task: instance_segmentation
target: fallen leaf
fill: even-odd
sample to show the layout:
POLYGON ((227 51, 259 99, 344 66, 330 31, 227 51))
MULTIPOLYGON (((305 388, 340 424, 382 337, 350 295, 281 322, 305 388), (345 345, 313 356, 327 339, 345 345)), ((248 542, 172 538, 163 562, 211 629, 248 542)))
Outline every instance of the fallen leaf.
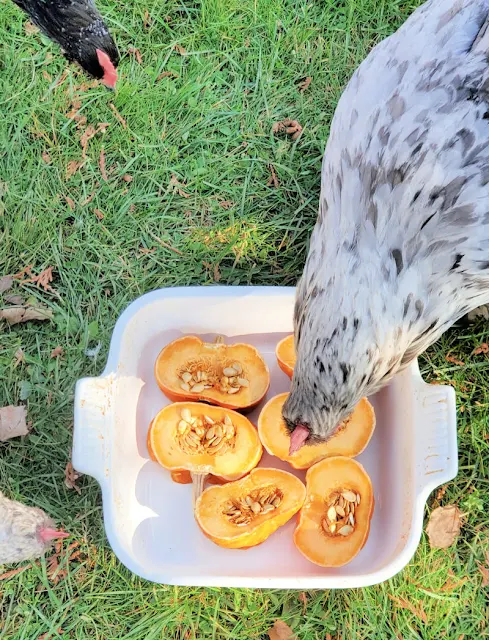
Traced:
MULTIPOLYGON (((37 638, 37 640, 47 640, 47 638, 53 638, 52 632, 46 632, 37 638)), ((58 635, 62 635, 64 632, 62 628, 61 627, 57 629, 57 633, 58 635)))
POLYGON ((420 603, 417 609, 414 604, 403 598, 388 594, 388 597, 400 608, 408 610, 414 615, 425 623, 427 622, 427 617, 424 611, 422 603, 420 603))
POLYGON ((307 595, 305 592, 301 592, 299 595, 299 599, 303 606, 303 615, 305 615, 307 610, 307 604, 308 598, 307 600, 307 595))
POLYGON ((121 115, 113 103, 110 103, 109 105, 114 114, 116 118, 120 123, 125 130, 127 127, 127 123, 126 121, 121 115))
POLYGON ((272 628, 268 631, 268 635, 270 640, 298 640, 297 636, 293 632, 291 628, 284 622, 281 620, 276 620, 272 628))
POLYGON ((464 366, 464 361, 461 360, 450 354, 447 354, 445 357, 446 361, 447 361, 456 365, 460 366, 464 366))
POLYGON ((157 81, 159 81, 166 77, 169 77, 175 79, 179 78, 179 76, 176 72, 172 71, 164 71, 166 72, 162 72, 157 78, 157 81))
POLYGON ((152 25, 152 19, 147 9, 145 9, 144 14, 143 24, 145 29, 149 29, 152 25))
POLYGON ((0 581, 6 580, 28 569, 32 568, 32 564, 27 564, 27 565, 14 569, 8 571, 4 573, 0 574, 0 581))
POLYGON ((89 140, 96 136, 97 130, 92 125, 88 125, 82 134, 80 138, 80 142, 83 152, 83 156, 85 159, 88 144, 89 140))
POLYGON ((439 591, 446 592, 451 592, 460 587, 463 586, 468 579, 468 577, 466 576, 459 580, 457 580, 455 575, 450 568, 448 571, 448 576, 446 581, 442 587, 440 587, 439 591))
POLYGON ((22 270, 22 271, 15 275, 15 279, 21 279, 24 275, 28 275, 29 277, 23 280, 20 280, 20 284, 33 283, 39 288, 43 288, 45 292, 50 291, 53 293, 56 293, 49 283, 53 281, 53 267, 50 266, 43 270, 37 275, 32 273, 31 270, 33 265, 29 265, 22 270))
POLYGON ((134 47, 128 47, 127 51, 129 52, 127 53, 134 55, 138 64, 142 64, 142 57, 140 52, 139 49, 138 49, 134 47))
POLYGON ((71 197, 67 196, 65 196, 65 201, 67 202, 68 206, 72 212, 75 208, 75 203, 71 197))
POLYGON ((177 193, 182 197, 186 198, 190 198, 190 194, 186 193, 181 187, 186 185, 181 184, 174 174, 173 173, 170 180, 169 186, 173 192, 173 193, 177 193))
POLYGON ((14 355, 15 359, 14 367, 16 367, 20 364, 25 362, 25 355, 22 349, 18 348, 15 353, 14 355))
POLYGON ((447 548, 451 546, 459 535, 461 526, 461 513, 456 505, 447 505, 449 506, 439 507, 433 510, 430 516, 426 531, 428 535, 431 548, 447 548))
POLYGON ((269 164, 268 166, 271 173, 271 175, 267 183, 267 186, 272 186, 276 188, 280 187, 279 186, 279 181, 274 168, 273 164, 269 164))
POLYGON ((481 564, 483 563, 478 563, 479 570, 482 576, 482 582, 480 586, 485 587, 489 586, 489 551, 486 551, 485 555, 485 559, 486 565, 481 564))
POLYGON ((27 35, 31 35, 39 33, 39 28, 31 22, 30 21, 26 21, 24 25, 24 30, 26 34, 27 35))
POLYGON ((66 170, 66 179, 68 179, 72 177, 79 169, 83 164, 83 162, 73 160, 68 163, 66 170))
POLYGON ((219 206, 226 210, 227 210, 233 207, 236 204, 232 201, 228 200, 224 200, 219 202, 219 206))
POLYGON ((126 183, 131 183, 133 180, 133 176, 132 176, 129 174, 124 174, 122 178, 126 183))
POLYGON ((105 152, 103 146, 100 151, 99 166, 103 180, 107 182, 108 181, 108 177, 106 171, 106 167, 105 152))
POLYGON ((38 306, 29 307, 19 306, 15 306, 8 308, 0 309, 0 320, 3 319, 7 321, 10 325, 32 321, 44 321, 52 319, 53 315, 52 310, 46 307, 40 305, 38 306))
POLYGON ((102 211, 100 209, 96 208, 95 207, 94 212, 98 220, 102 220, 104 219, 104 215, 102 211))
POLYGON ((482 343, 482 344, 473 350, 472 355, 478 355, 482 353, 486 354, 489 353, 489 344, 487 343, 482 343))
POLYGON ((28 431, 26 421, 26 406, 8 406, 6 407, 0 408, 0 441, 4 442, 12 438, 20 436, 27 435, 28 431))
POLYGON ((14 280, 12 276, 9 275, 0 277, 0 294, 3 293, 11 288, 13 284, 14 280))
POLYGON ((275 134, 284 132, 291 137, 294 141, 298 139, 303 129, 297 120, 292 120, 289 118, 284 119, 284 120, 274 123, 272 127, 272 132, 275 134))
POLYGON ((312 77, 306 77, 305 80, 298 85, 299 92, 301 92, 301 93, 307 90, 309 87, 312 81, 312 77))
POLYGON ((51 164, 52 160, 49 153, 47 151, 43 151, 41 155, 43 160, 46 164, 51 164))
MULTIPOLYGON (((81 206, 84 206, 92 201, 96 194, 96 190, 95 190, 90 194, 88 195, 86 199, 81 202, 81 206)), ((100 185, 97 182, 95 186, 97 187, 100 185)))
POLYGON ((81 489, 77 486, 76 481, 80 478, 81 474, 75 471, 72 465, 72 461, 69 461, 66 466, 65 471, 65 484, 68 489, 74 489, 77 493, 81 494, 81 489))
POLYGON ((448 485, 444 484, 446 485, 443 485, 439 488, 437 493, 436 498, 437 501, 441 501, 445 494, 447 490, 448 485))
POLYGON ((181 55, 186 55, 187 52, 185 48, 182 46, 178 44, 175 44, 174 46, 174 50, 181 55))
POLYGON ((5 301, 12 305, 23 306, 24 304, 24 300, 22 296, 18 295, 5 295, 4 297, 5 301))
POLYGON ((217 262, 214 266, 213 273, 215 282, 219 282, 221 278, 221 274, 219 269, 219 265, 217 262))
POLYGON ((50 355, 51 358, 57 358, 62 356, 63 354, 63 348, 60 346, 56 346, 52 351, 50 355))
POLYGON ((52 81, 52 76, 46 71, 48 70, 43 69, 42 72, 43 77, 47 82, 51 83, 52 81))

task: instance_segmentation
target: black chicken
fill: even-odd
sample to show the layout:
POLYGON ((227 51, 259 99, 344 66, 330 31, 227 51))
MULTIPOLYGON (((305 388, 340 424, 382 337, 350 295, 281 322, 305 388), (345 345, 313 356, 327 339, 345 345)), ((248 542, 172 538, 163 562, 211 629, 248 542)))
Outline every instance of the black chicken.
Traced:
POLYGON ((90 75, 101 80, 108 88, 114 88, 117 80, 117 73, 116 68, 119 61, 119 53, 112 37, 100 14, 91 0, 13 0, 17 5, 28 14, 33 23, 48 37, 59 44, 67 58, 78 63, 90 75))

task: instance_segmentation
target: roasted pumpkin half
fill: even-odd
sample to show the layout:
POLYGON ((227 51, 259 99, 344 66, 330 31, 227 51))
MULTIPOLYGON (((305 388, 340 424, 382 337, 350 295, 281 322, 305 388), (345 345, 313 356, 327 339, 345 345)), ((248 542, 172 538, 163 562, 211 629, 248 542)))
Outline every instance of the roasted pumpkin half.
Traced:
POLYGON ((206 536, 219 546, 230 548, 246 548, 260 544, 298 512, 304 502, 306 491, 304 484, 292 474, 278 469, 258 468, 240 480, 223 485, 211 487, 205 490, 196 502, 195 515, 198 525, 206 536))
POLYGON ((365 397, 360 401, 352 414, 339 428, 335 435, 326 442, 318 444, 306 444, 293 454, 289 455, 290 441, 290 434, 282 417, 282 408, 289 393, 282 393, 272 398, 263 408, 258 418, 258 428, 260 439, 267 452, 287 462, 297 469, 307 469, 317 462, 327 457, 338 455, 352 457, 359 455, 366 447, 374 431, 376 421, 373 407, 365 397))
POLYGON ((165 395, 173 401, 202 401, 232 409, 251 409, 261 401, 269 388, 270 378, 268 367, 257 349, 251 345, 240 343, 226 345, 219 341, 215 343, 206 343, 196 336, 186 336, 173 341, 163 348, 157 358, 154 371, 157 383, 165 395))
POLYGON ((292 379, 294 367, 296 362, 296 355, 294 343, 294 336, 290 335, 280 341, 276 347, 276 356, 280 369, 292 379))
POLYGON ((306 476, 307 495, 300 513, 294 536, 294 542, 299 551, 310 561, 323 567, 340 567, 351 561, 365 545, 370 531, 370 523, 374 509, 374 498, 371 480, 361 464, 351 458, 333 457, 321 461, 308 470, 306 476))
MULTIPOLYGON (((263 451, 256 428, 246 417, 234 411, 195 402, 173 403, 162 409, 151 423, 148 434, 147 443, 150 457, 172 472, 189 471, 195 486, 195 498, 201 493, 205 478, 210 474, 229 481, 240 478, 256 466, 260 460, 263 451)), ((172 479, 183 479, 186 475, 175 475, 172 479)))

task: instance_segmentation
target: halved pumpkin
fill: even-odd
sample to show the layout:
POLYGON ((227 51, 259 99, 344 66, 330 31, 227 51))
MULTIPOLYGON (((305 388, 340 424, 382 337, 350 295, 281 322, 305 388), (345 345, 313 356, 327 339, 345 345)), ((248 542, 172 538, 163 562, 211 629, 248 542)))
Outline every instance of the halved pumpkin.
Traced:
POLYGON ((270 376, 268 367, 257 349, 251 345, 240 343, 226 345, 221 342, 206 343, 196 336, 186 336, 173 341, 163 348, 157 358, 154 371, 157 383, 165 395, 173 401, 204 401, 230 409, 251 409, 261 401, 269 388, 270 376))
MULTIPOLYGON (((171 477, 174 482, 180 484, 191 484, 193 481, 191 472, 187 470, 180 470, 171 472, 171 477)), ((210 484, 215 484, 219 485, 224 484, 229 481, 214 475, 210 474, 206 477, 206 482, 210 484)))
POLYGON ((282 408, 289 394, 283 393, 272 398, 263 408, 258 418, 258 430, 261 441, 267 452, 287 462, 297 469, 307 469, 317 462, 327 457, 340 455, 350 457, 354 457, 358 455, 365 449, 374 431, 376 421, 373 407, 365 397, 360 401, 351 415, 327 442, 318 444, 306 444, 293 454, 289 456, 290 440, 290 434, 282 417, 282 408))
POLYGON ((374 498, 371 480, 363 467, 357 461, 343 457, 332 457, 317 463, 307 471, 306 477, 307 495, 299 516, 298 524, 294 533, 294 542, 299 551, 310 561, 323 567, 337 567, 345 565, 355 557, 366 543, 370 529, 370 523, 374 509, 374 498))
POLYGON ((162 409, 150 424, 147 441, 150 457, 172 472, 187 471, 191 473, 192 481, 197 484, 195 488, 195 498, 201 493, 205 478, 210 474, 228 481, 240 478, 256 466, 260 460, 263 451, 256 428, 247 418, 237 412, 222 408, 194 402, 173 403, 162 409))
POLYGON ((296 362, 296 355, 294 343, 294 336, 290 335, 280 341, 276 347, 276 356, 280 369, 292 379, 294 367, 296 362))
POLYGON ((295 476, 287 472, 277 469, 257 468, 240 480, 223 485, 207 488, 196 502, 195 515, 197 522, 203 533, 217 545, 228 548, 246 548, 260 544, 298 512, 304 502, 306 491, 304 484, 295 476))

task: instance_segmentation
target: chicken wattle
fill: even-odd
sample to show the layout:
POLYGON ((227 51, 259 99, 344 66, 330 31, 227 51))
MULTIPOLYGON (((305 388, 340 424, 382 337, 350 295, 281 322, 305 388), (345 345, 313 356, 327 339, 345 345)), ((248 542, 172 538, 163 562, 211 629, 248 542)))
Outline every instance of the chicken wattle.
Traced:
POLYGON ((430 0, 416 10, 395 34, 378 44, 355 72, 338 103, 323 160, 319 212, 302 278, 298 286, 294 318, 297 357, 291 392, 282 412, 291 431, 305 423, 313 440, 327 439, 363 396, 374 393, 411 362, 457 320, 489 299, 489 0, 430 0))

